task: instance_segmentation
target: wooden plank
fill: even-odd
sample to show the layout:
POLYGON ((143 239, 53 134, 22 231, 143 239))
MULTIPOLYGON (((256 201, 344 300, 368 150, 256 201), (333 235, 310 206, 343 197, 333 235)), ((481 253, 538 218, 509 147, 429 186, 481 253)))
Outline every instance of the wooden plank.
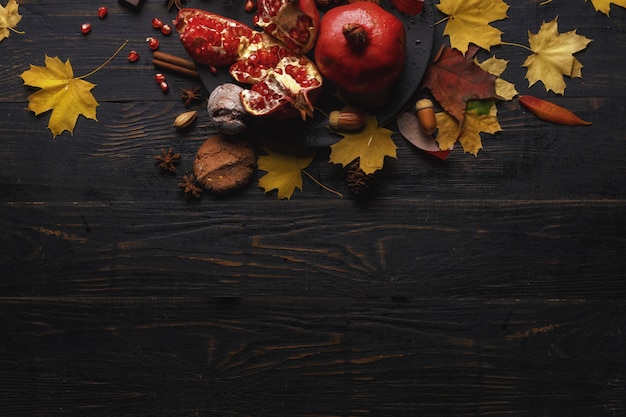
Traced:
MULTIPOLYGON (((19 99, 22 95, 18 75, 30 65, 43 65, 44 55, 57 56, 63 60, 70 59, 77 75, 86 74, 102 63, 125 41, 130 41, 124 52, 103 71, 89 79, 100 86, 95 90, 102 101, 134 101, 143 98, 147 100, 164 101, 176 99, 173 94, 164 96, 153 82, 154 69, 151 63, 151 54, 145 42, 146 37, 159 36, 162 51, 182 55, 186 54, 175 34, 165 37, 151 27, 151 19, 156 16, 167 22, 175 18, 174 10, 168 12, 162 2, 147 2, 139 15, 127 11, 115 3, 109 4, 109 16, 102 20, 95 17, 98 5, 74 1, 62 2, 24 1, 20 9, 23 18, 18 27, 27 34, 11 36, 10 41, 3 43, 3 49, 10 60, 0 67, 0 87, 5 93, 0 96, 0 102, 19 99), (126 61, 125 54, 132 49, 139 51, 142 58, 132 65, 126 61), (89 20, 94 27, 88 37, 80 34, 80 24, 89 20)), ((492 24, 504 32, 503 40, 528 46, 528 31, 536 34, 542 21, 551 21, 558 16, 560 32, 575 30, 580 34, 594 40, 586 50, 576 55, 584 65, 582 79, 568 79, 565 98, 582 97, 622 97, 619 86, 624 85, 626 76, 616 60, 623 59, 619 53, 615 54, 615 46, 626 43, 624 9, 613 6, 610 18, 595 12, 591 2, 573 1, 565 8, 557 3, 542 6, 535 0, 510 2, 509 19, 492 24)), ((549 96, 540 84, 528 90, 523 63, 529 52, 521 48, 509 46, 497 46, 490 53, 484 52, 478 55, 482 61, 492 54, 511 62, 503 78, 515 83, 521 93, 532 93, 549 96)), ((436 26, 436 45, 449 44, 449 39, 443 35, 445 23, 436 26)), ((174 76, 169 79, 175 92, 190 81, 174 76)), ((198 3, 189 6, 202 8, 211 6, 198 3)), ((437 19, 445 16, 436 12, 437 19)))
MULTIPOLYGON (((176 185, 184 173, 192 170, 195 153, 203 141, 213 132, 204 109, 198 105, 200 113, 194 130, 180 134, 172 126, 174 118, 185 109, 181 101, 166 103, 102 103, 97 122, 80 117, 73 136, 66 132, 54 141, 47 127, 49 115, 36 118, 33 114, 9 104, 0 104, 0 109, 11 117, 11 134, 4 139, 0 156, 6 163, 0 167, 1 179, 12 201, 37 201, 51 199, 58 201, 107 200, 146 200, 178 198, 176 185), (161 175, 154 158, 162 149, 170 147, 183 154, 178 175, 161 175)), ((619 178, 625 174, 623 161, 626 157, 622 131, 626 131, 626 122, 619 112, 603 115, 604 120, 589 127, 556 127, 539 121, 524 112, 515 104, 506 104, 500 110, 500 121, 504 131, 492 136, 485 134, 478 158, 464 153, 459 145, 444 163, 412 147, 396 133, 394 140, 398 147, 397 159, 386 158, 385 168, 379 175, 376 198, 441 199, 488 198, 523 199, 613 199, 625 196, 626 186, 619 178)), ((318 157, 307 171, 326 185, 350 197, 345 181, 345 171, 328 162, 329 149, 318 149, 318 157)), ((582 99, 571 101, 572 109, 582 111, 593 103, 600 103, 603 108, 625 108, 626 98, 610 99, 582 99)), ((294 199, 336 199, 305 177, 303 193, 296 191, 294 199)), ((263 172, 258 172, 252 182, 253 186, 234 198, 265 201, 262 191, 255 187, 263 172)), ((259 140, 273 139, 269 134, 258 134, 250 136, 260 156, 262 152, 256 144, 259 140)))
POLYGON ((2 335, 0 378, 0 408, 7 415, 165 416, 169 415, 416 416, 535 415, 612 416, 624 408, 626 363, 624 338, 626 310, 624 302, 505 301, 388 299, 238 298, 191 297, 187 298, 64 298, 3 298, 0 309, 2 335))
POLYGON ((0 283, 0 292, 7 296, 45 295, 167 296, 173 294, 187 296, 199 291, 213 295, 306 295, 318 297, 355 296, 496 297, 535 297, 583 299, 622 298, 626 295, 623 280, 626 244, 625 205, 622 200, 581 201, 453 200, 379 200, 360 207, 338 200, 315 203, 311 201, 265 201, 261 204, 226 199, 213 201, 210 205, 161 202, 153 205, 134 200, 84 203, 3 203, 0 233, 4 258, 0 264, 5 278, 0 283))

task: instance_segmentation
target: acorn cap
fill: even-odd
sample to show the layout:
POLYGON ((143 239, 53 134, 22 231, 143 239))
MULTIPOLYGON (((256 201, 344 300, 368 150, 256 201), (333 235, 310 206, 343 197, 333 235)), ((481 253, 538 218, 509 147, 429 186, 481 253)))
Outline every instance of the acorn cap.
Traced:
POLYGON ((435 107, 434 106, 433 102, 429 99, 425 98, 417 101, 415 107, 417 111, 424 109, 431 108, 435 107))

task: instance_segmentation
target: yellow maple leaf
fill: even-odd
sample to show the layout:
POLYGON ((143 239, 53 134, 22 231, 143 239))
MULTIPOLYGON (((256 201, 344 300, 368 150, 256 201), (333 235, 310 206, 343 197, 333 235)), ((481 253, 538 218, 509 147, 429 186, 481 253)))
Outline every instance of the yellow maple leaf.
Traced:
POLYGON ((582 64, 572 55, 584 49, 592 40, 577 34, 575 30, 560 34, 558 32, 557 17, 552 22, 543 22, 537 34, 529 33, 529 46, 533 52, 522 65, 528 69, 526 77, 529 81, 529 87, 539 81, 543 83, 547 91, 551 90, 558 94, 563 94, 566 86, 563 76, 580 78, 582 74, 582 64))
POLYGON ((305 168, 308 167, 315 157, 315 150, 309 149, 302 149, 268 142, 264 142, 261 147, 269 155, 259 156, 257 164, 259 169, 268 172, 259 179, 259 187, 264 189, 266 193, 276 189, 278 192, 278 199, 290 199, 296 188, 302 191, 302 173, 305 168))
POLYGON ((467 52, 470 42, 484 49, 488 50, 493 46, 501 43, 502 31, 488 24, 495 21, 506 19, 509 6, 503 0, 441 0, 437 7, 440 11, 448 16, 448 20, 443 34, 450 36, 450 43, 451 47, 459 50, 464 54, 467 52))
POLYGON ((516 89, 514 84, 499 77, 506 70, 509 61, 495 57, 491 57, 481 63, 476 58, 474 62, 484 70, 498 77, 495 81, 495 90, 498 96, 508 101, 509 101, 519 94, 516 89))
POLYGON ((6 6, 0 6, 0 41, 4 40, 5 38, 9 37, 11 31, 16 33, 23 34, 23 32, 17 31, 15 28, 22 18, 22 17, 18 12, 19 5, 17 4, 15 0, 8 0, 6 6))
POLYGON ((596 11, 599 11, 609 16, 611 4, 614 4, 621 7, 626 7, 626 0, 591 0, 592 3, 596 11))
POLYGON ((396 146, 391 137, 393 133, 391 130, 384 128, 378 126, 378 122, 376 117, 368 114, 365 120, 365 127, 361 131, 354 133, 341 133, 344 137, 339 141, 331 146, 330 162, 346 166, 354 161, 358 158, 361 170, 366 174, 371 174, 383 167, 385 155, 396 158, 396 146))
POLYGON ((75 78, 71 64, 69 60, 64 63, 57 57, 52 58, 45 55, 45 67, 36 66, 31 64, 30 69, 25 71, 20 75, 26 85, 41 88, 28 97, 29 103, 28 109, 32 111, 37 115, 52 110, 48 126, 55 138, 66 130, 72 133, 79 115, 96 120, 96 108, 99 104, 90 92, 96 85, 86 81, 79 77, 75 78))
POLYGON ((478 152, 482 147, 481 132, 494 135, 497 132, 502 130, 497 118, 497 109, 494 101, 486 101, 473 100, 468 101, 466 113, 461 129, 459 129, 458 121, 452 116, 446 112, 440 112, 436 113, 438 129, 438 134, 436 139, 441 149, 449 149, 458 141, 462 146, 465 152, 477 156, 478 152))

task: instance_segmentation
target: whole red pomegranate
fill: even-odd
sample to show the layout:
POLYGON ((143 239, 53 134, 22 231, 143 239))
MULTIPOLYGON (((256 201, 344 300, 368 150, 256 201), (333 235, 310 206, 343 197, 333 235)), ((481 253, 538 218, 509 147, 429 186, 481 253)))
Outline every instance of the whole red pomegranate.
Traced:
POLYGON ((379 92, 394 83, 403 72, 406 59, 406 37, 404 25, 400 20, 377 4, 372 2, 361 1, 332 8, 321 19, 320 30, 314 53, 316 63, 321 73, 340 88, 350 93, 365 94, 379 92))

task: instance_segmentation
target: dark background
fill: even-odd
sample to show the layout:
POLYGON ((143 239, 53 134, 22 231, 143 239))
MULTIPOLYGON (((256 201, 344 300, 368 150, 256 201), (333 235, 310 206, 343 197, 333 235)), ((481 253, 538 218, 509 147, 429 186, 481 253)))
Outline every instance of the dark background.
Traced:
MULTIPOLYGON (((185 54, 175 35, 163 37, 150 26, 151 18, 174 19, 163 1, 149 0, 137 15, 110 1, 93 2, 20 0, 21 31, 0 42, 0 334, 0 415, 5 416, 573 416, 618 416, 626 414, 626 322, 625 118, 626 10, 614 6, 609 19, 583 0, 555 0, 546 6, 530 0, 510 0, 509 19, 495 23, 507 41, 528 44, 527 35, 558 16, 560 33, 572 30, 594 40, 577 58, 584 64, 582 79, 568 79, 565 97, 547 93, 541 84, 528 88, 521 65, 529 52, 516 47, 493 47, 491 53, 511 61, 502 78, 515 83, 519 93, 536 95, 567 107, 594 124, 588 127, 558 126, 539 121, 522 109, 516 101, 497 103, 503 132, 485 136, 477 159, 457 146, 444 163, 413 148, 397 134, 398 160, 387 159, 372 196, 364 201, 350 195, 341 169, 328 163, 328 149, 321 149, 307 172, 346 197, 341 199, 304 178, 303 190, 284 202, 258 188, 258 172, 249 186, 236 195, 187 201, 176 184, 191 169, 195 151, 211 132, 203 110, 193 130, 182 134, 171 127, 174 117, 185 109, 178 90, 199 82, 168 74, 171 92, 165 96, 157 86, 145 37, 159 36, 163 52, 185 54), (130 43, 116 59, 92 77, 98 122, 80 117, 74 131, 53 139, 47 127, 49 114, 37 117, 27 110, 27 98, 34 90, 24 86, 19 75, 31 65, 43 66, 45 55, 71 61, 76 76, 91 72, 128 39, 130 43), (176 175, 159 171, 154 156, 171 146, 183 156, 176 175), (109 7, 109 17, 100 21, 95 15, 100 5, 109 7), (133 48, 142 55, 133 65, 124 57, 133 48), (93 32, 83 37, 79 25, 90 20, 93 32)), ((448 40, 436 25, 434 50, 448 40)), ((211 1, 192 0, 188 6, 210 9, 211 1)))

